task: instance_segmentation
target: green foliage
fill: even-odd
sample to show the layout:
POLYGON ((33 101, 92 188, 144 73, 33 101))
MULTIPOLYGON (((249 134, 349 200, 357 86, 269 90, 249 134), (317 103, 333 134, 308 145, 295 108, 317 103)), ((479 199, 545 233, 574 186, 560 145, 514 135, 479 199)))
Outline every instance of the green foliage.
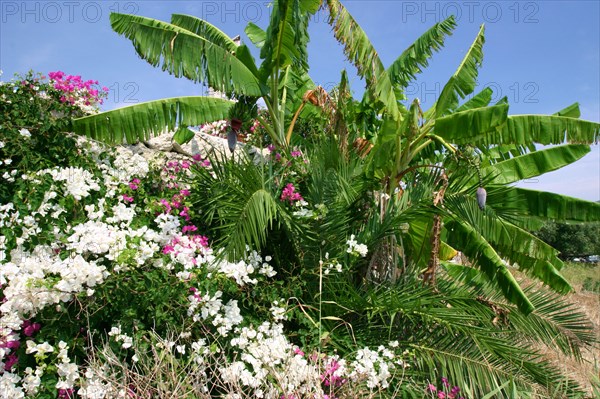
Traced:
POLYGON ((458 107, 459 97, 463 99, 474 91, 478 74, 478 70, 483 60, 483 45, 485 41, 484 34, 484 26, 482 25, 479 32, 455 73, 451 77, 444 87, 435 105, 435 117, 445 116, 448 111, 452 111, 458 107))
POLYGON ((571 224, 556 222, 547 222, 540 230, 535 232, 538 237, 549 244, 560 252, 559 256, 563 259, 584 258, 591 255, 600 254, 600 224, 596 223, 571 224))
POLYGON ((157 134, 175 130, 175 126, 195 126, 211 121, 226 118, 232 105, 230 101, 214 98, 196 96, 194 97, 183 97, 151 101, 109 111, 96 115, 74 119, 73 128, 77 132, 92 138, 112 144, 127 142, 134 143, 143 140, 147 140, 157 134))

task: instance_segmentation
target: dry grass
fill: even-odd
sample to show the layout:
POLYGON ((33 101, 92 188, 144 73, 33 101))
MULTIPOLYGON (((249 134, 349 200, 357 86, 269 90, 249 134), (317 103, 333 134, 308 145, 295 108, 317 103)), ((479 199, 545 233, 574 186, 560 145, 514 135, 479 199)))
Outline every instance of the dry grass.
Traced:
POLYGON ((565 374, 579 383, 588 393, 590 398, 595 398, 600 388, 600 293, 589 291, 589 287, 593 287, 600 282, 600 264, 588 264, 568 263, 561 272, 573 286, 575 291, 567 296, 568 300, 577 305, 578 309, 587 315, 593 326, 597 342, 590 347, 583 348, 582 353, 583 362, 579 362, 572 358, 563 355, 557 351, 553 351, 547 348, 538 347, 545 357, 565 374))

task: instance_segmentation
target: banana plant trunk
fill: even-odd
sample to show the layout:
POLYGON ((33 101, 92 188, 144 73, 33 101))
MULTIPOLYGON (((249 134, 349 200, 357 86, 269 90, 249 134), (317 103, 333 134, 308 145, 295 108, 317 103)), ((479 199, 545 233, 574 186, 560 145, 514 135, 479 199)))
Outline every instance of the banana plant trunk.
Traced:
MULTIPOLYGON (((439 265, 439 258, 440 238, 442 226, 442 216, 437 212, 433 217, 433 223, 431 235, 431 251, 428 266, 423 275, 423 279, 424 283, 433 286, 436 284, 436 272, 439 265)), ((435 208, 442 203, 448 183, 448 176, 443 172, 440 178, 442 182, 442 186, 439 191, 434 194, 433 204, 435 208)))

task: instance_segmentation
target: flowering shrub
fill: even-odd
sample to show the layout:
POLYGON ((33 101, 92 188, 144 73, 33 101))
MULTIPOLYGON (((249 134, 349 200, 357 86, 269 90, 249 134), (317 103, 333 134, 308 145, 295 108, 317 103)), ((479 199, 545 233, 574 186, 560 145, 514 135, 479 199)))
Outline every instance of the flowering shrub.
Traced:
POLYGON ((56 71, 48 74, 52 86, 60 95, 59 99, 61 103, 68 103, 78 107, 85 113, 93 113, 98 112, 97 105, 103 103, 104 94, 110 90, 106 87, 102 87, 101 92, 97 87, 98 81, 91 80, 83 81, 81 76, 66 75, 63 71, 56 71))
POLYGON ((391 348, 360 349, 353 360, 316 353, 309 356, 288 340, 281 323, 286 317, 285 300, 268 302, 259 299, 248 305, 249 286, 266 285, 276 275, 267 258, 251 251, 245 259, 234 262, 225 261, 210 246, 210 239, 198 233, 198 228, 189 222, 192 211, 186 202, 191 188, 182 183, 192 164, 206 164, 201 160, 168 162, 164 168, 153 168, 141 158, 122 149, 111 155, 94 144, 86 149, 96 160, 96 168, 57 167, 30 173, 22 178, 28 181, 30 200, 26 203, 9 202, 1 206, 0 227, 3 234, 0 248, 2 292, 0 350, 3 371, 0 380, 3 397, 43 397, 54 391, 59 398, 80 396, 84 398, 111 397, 120 389, 110 384, 111 374, 102 368, 90 367, 89 349, 104 342, 122 364, 134 365, 147 354, 149 333, 167 335, 171 329, 180 328, 179 337, 161 349, 204 370, 218 372, 220 385, 205 376, 199 380, 198 393, 250 392, 256 397, 278 398, 313 394, 319 397, 326 392, 342 391, 351 384, 364 384, 367 389, 386 388, 395 368, 405 363, 391 348), (251 319, 264 319, 256 325, 251 319), (209 363, 219 357, 220 363, 209 363), (158 182, 161 174, 166 181, 158 182))
POLYGON ((4 116, 0 125, 0 177, 3 183, 0 187, 0 202, 7 202, 16 189, 17 181, 22 174, 54 166, 89 165, 88 158, 82 155, 78 149, 72 136, 64 133, 69 128, 70 118, 84 116, 96 112, 106 94, 104 90, 97 88, 97 81, 84 81, 78 76, 66 75, 62 72, 51 72, 48 77, 31 72, 23 76, 17 76, 9 82, 0 82, 0 113, 4 116))
MULTIPOLYGON (((24 127, 13 121, 8 126, 13 133, 1 149, 19 168, 8 174, 13 190, 4 192, 0 209, 0 398, 66 398, 161 397, 172 389, 185 389, 196 397, 333 398, 354 397, 358 391, 367 395, 387 388, 396 374, 407 366, 404 353, 393 343, 373 349, 366 346, 347 356, 322 351, 308 339, 291 339, 286 324, 292 322, 292 315, 300 313, 271 263, 271 256, 248 250, 240 259, 228 261, 206 236, 190 198, 195 188, 188 183, 196 170, 210 168, 212 164, 197 154, 193 159, 150 162, 124 148, 110 150, 94 142, 59 133, 68 126, 68 118, 49 114, 47 130, 24 127), (24 148, 29 141, 47 142, 57 140, 49 150, 68 154, 63 162, 53 160, 32 168, 32 152, 7 149, 15 144, 24 148), (179 388, 159 383, 148 376, 164 372, 180 370, 187 378, 179 388), (74 146, 54 148, 60 143, 74 146)), ((60 73, 52 73, 48 82, 31 74, 19 82, 4 85, 21 110, 33 83, 38 84, 53 100, 37 97, 38 107, 27 111, 57 110, 73 117, 101 101, 101 92, 92 88, 96 83, 60 73)), ((302 196, 292 183, 283 186, 281 202, 302 201, 302 196)), ((296 149, 288 157, 304 165, 302 153, 296 149)), ((280 183, 292 175, 281 161, 280 183)), ((342 266, 337 260, 330 260, 327 267, 340 271, 342 266)))

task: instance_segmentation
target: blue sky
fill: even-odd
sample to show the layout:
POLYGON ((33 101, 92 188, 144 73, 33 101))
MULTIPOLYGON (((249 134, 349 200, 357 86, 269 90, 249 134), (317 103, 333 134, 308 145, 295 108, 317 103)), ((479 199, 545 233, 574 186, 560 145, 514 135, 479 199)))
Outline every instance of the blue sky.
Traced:
MULTIPOLYGON (((382 1, 352 0, 343 2, 368 35, 386 65, 392 62, 404 49, 433 24, 452 14, 458 18, 458 27, 441 51, 433 57, 427 70, 409 89, 409 97, 419 97, 424 108, 431 106, 448 78, 454 71, 483 23, 486 28, 485 56, 479 79, 481 87, 491 86, 498 97, 509 96, 510 114, 553 113, 576 101, 581 104, 582 118, 600 123, 600 1, 382 1)), ((139 102, 176 96, 205 94, 205 88, 184 79, 177 79, 139 59, 128 40, 112 32, 108 19, 111 11, 126 12, 169 21, 171 13, 184 13, 204 18, 232 36, 240 34, 251 47, 243 32, 248 21, 266 28, 269 12, 268 1, 113 1, 48 1, 0 0, 0 68, 5 73, 0 79, 8 80, 16 73, 23 73, 31 69, 45 73, 58 70, 96 80, 111 90, 103 109, 111 109, 139 102)), ((522 187, 559 193, 595 201, 600 200, 600 151, 596 144, 591 153, 575 164, 536 179, 519 183, 522 187)), ((327 88, 334 86, 345 67, 353 78, 353 89, 356 95, 362 93, 362 84, 356 79, 353 67, 345 61, 341 48, 333 39, 324 11, 312 18, 309 57, 313 80, 327 88)))

